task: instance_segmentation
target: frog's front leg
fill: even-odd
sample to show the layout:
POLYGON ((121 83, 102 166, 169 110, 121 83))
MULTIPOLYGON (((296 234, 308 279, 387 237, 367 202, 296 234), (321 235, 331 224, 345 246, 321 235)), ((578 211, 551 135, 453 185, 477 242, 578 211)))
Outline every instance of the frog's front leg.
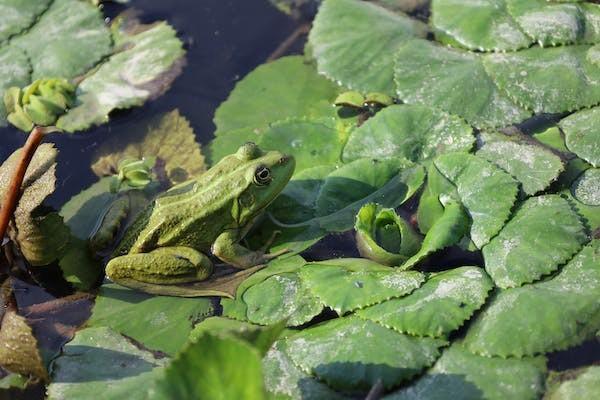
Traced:
POLYGON ((106 274, 111 280, 124 286, 144 290, 144 286, 167 285, 185 283, 205 280, 212 274, 213 264, 206 255, 190 247, 177 246, 159 248, 147 253, 134 253, 116 257, 110 260, 106 268, 106 274))
POLYGON ((228 230, 219 235, 212 245, 211 252, 217 257, 223 261, 238 268, 244 269, 264 263, 288 251, 284 250, 278 252, 266 254, 261 251, 253 251, 239 244, 240 236, 239 231, 233 230, 228 230))

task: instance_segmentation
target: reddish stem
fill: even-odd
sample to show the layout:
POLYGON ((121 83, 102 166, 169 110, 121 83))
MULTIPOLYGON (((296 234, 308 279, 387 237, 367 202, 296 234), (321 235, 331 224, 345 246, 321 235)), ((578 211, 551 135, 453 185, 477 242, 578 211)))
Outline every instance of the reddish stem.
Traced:
POLYGON ((41 143, 44 137, 44 128, 35 126, 31 132, 25 144, 21 150, 20 156, 4 198, 0 212, 0 241, 4 238, 9 222, 15 210, 21 194, 21 187, 28 167, 38 147, 41 143))

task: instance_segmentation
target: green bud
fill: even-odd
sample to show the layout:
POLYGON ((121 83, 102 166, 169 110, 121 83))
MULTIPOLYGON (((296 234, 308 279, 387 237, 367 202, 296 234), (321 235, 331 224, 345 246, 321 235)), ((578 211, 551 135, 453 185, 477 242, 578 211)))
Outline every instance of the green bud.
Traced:
POLYGON ((152 169, 154 167, 156 160, 155 156, 141 159, 125 159, 120 162, 118 168, 118 173, 114 177, 111 183, 111 191, 116 192, 124 185, 133 188, 140 189, 145 187, 154 180, 152 169))
POLYGON ((54 78, 38 79, 23 89, 16 87, 11 87, 5 92, 4 101, 7 111, 7 120, 16 127, 24 131, 30 131, 35 125, 42 126, 50 126, 56 123, 57 119, 67 111, 75 103, 75 88, 71 83, 64 79, 54 78))
POLYGON ((339 94, 333 103, 337 106, 342 106, 356 108, 362 108, 365 101, 364 96, 358 92, 354 91, 348 91, 343 93, 339 94))
POLYGON ((394 104, 394 99, 390 96, 382 93, 372 92, 374 93, 369 93, 365 96, 364 105, 368 107, 376 106, 381 107, 386 107, 394 104))

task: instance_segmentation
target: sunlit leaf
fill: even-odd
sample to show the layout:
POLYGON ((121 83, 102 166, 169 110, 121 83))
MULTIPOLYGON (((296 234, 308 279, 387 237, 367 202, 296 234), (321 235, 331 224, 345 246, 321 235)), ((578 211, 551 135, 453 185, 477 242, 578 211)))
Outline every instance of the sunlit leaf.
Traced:
POLYGON ((597 168, 600 167, 600 131, 598 128, 600 121, 600 107, 599 107, 575 113, 565 119, 561 120, 559 124, 565 135, 565 141, 568 149, 597 168))
POLYGON ((583 248, 554 278, 541 282, 498 292, 489 305, 478 317, 467 332, 465 343, 469 350, 488 356, 514 356, 518 357, 564 349, 578 344, 589 338, 594 337, 600 328, 600 304, 597 299, 600 292, 600 241, 596 240, 583 248))
POLYGON ((559 400, 578 399, 593 398, 600 390, 600 366, 590 366, 574 370, 567 370, 559 373, 551 372, 547 384, 548 388, 544 398, 548 400, 559 400))
MULTIPOLYGON (((267 124, 292 117, 303 117, 316 118, 334 115, 333 101, 338 93, 337 85, 317 74, 315 67, 301 56, 290 56, 281 58, 273 62, 261 65, 239 82, 230 94, 228 99, 221 104, 215 113, 216 136, 223 134, 228 136, 230 131, 248 127, 255 129, 266 128, 267 124)), ((213 163, 219 159, 211 158, 213 163)))
POLYGON ((541 277, 554 271, 562 264, 570 259, 581 247, 587 240, 585 229, 577 214, 573 211, 567 201, 556 195, 546 195, 528 199, 517 210, 512 218, 494 239, 490 241, 483 249, 486 269, 498 287, 505 288, 520 286, 525 283, 533 282, 541 277))
POLYGON ((147 389, 161 367, 167 360, 163 358, 159 358, 149 351, 139 348, 128 339, 107 327, 85 328, 78 332, 72 341, 65 345, 62 354, 52 363, 51 379, 52 383, 47 387, 47 395, 50 400, 64 400, 77 398, 82 400, 102 398, 107 400, 127 398, 135 400, 147 399, 147 389))
MULTIPOLYGON (((26 85, 30 82, 31 68, 26 53, 17 47, 7 46, 0 49, 0 127, 7 126, 5 104, 2 100, 6 89, 14 86, 18 87, 22 87, 26 85)), ((37 0, 32 0, 32 2, 37 3, 37 0)))
POLYGON ((380 379, 385 388, 389 388, 409 379, 434 362, 439 354, 439 348, 445 344, 444 340, 429 338, 419 338, 401 334, 376 323, 351 316, 332 320, 302 331, 286 340, 287 354, 304 371, 316 376, 333 387, 340 390, 357 389, 367 390, 380 379))
POLYGON ((397 299, 393 299, 359 311, 357 315, 401 332, 419 336, 441 337, 449 335, 453 331, 457 329, 478 309, 483 305, 489 292, 493 286, 491 279, 478 267, 460 267, 434 275, 419 288, 407 296, 397 299))
POLYGON ((582 203, 589 206, 600 206, 600 168, 590 168, 583 172, 583 173, 573 184, 571 189, 575 198, 582 203))
POLYGON ((425 160, 446 152, 457 151, 463 151, 468 152, 473 146, 475 139, 472 133, 472 128, 461 119, 438 110, 420 105, 396 105, 387 107, 368 120, 357 129, 352 132, 344 149, 343 158, 346 162, 361 158, 403 157, 415 162, 425 160))
POLYGON ((461 116, 475 127, 506 126, 526 119, 530 113, 517 105, 498 89, 485 70, 480 56, 473 53, 441 47, 424 40, 411 40, 401 47, 396 54, 395 75, 398 96, 406 102, 436 107, 450 113, 461 116))
POLYGON ((473 400, 486 399, 492 400, 517 399, 534 399, 539 398, 544 389, 545 361, 542 357, 517 359, 509 358, 505 359, 496 357, 492 358, 480 356, 471 353, 459 344, 455 344, 445 350, 434 366, 424 375, 411 385, 384 397, 385 400, 417 400, 448 399, 453 398, 465 400, 473 400))
POLYGON ((39 15, 46 11, 52 0, 21 0, 17 1, 11 0, 5 0, 0 3, 0 14, 3 15, 3 23, 0 29, 0 43, 14 35, 19 34, 31 26, 39 15))
POLYGON ((393 66, 394 54, 407 38, 418 36, 423 38, 427 32, 427 26, 400 13, 395 13, 371 3, 354 0, 325 0, 320 8, 309 36, 309 42, 312 46, 313 56, 316 58, 319 72, 349 88, 365 92, 374 91, 393 94, 393 66))

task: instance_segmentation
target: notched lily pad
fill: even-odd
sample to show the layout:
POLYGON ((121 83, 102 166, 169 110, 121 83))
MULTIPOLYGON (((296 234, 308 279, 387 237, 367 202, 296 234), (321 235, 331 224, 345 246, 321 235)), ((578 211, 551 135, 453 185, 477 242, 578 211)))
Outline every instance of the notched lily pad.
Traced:
POLYGON ((400 271, 396 269, 383 267, 373 267, 367 263, 363 265, 350 264, 346 266, 342 265, 327 265, 327 260, 318 263, 308 264, 299 271, 300 276, 310 291, 314 295, 327 306, 333 309, 340 315, 394 298, 403 296, 411 292, 420 286, 424 279, 423 273, 413 271, 400 271))
POLYGON ((565 141, 568 149, 597 168, 600 167, 600 129, 598 129, 600 122, 600 107, 596 107, 591 109, 582 111, 575 113, 560 121, 559 125, 565 134, 565 141))
POLYGON ((302 331, 286 340, 287 352, 293 362, 306 372, 314 375, 336 389, 343 390, 359 389, 367 390, 379 380, 385 388, 391 388, 409 379, 434 362, 439 354, 439 347, 446 345, 444 340, 429 338, 419 338, 401 334, 371 321, 363 320, 353 317, 339 318, 302 331))
POLYGON ((421 286, 409 295, 402 298, 390 300, 359 311, 357 316, 374 321, 403 333, 420 336, 439 337, 444 337, 460 327, 478 309, 484 304, 489 292, 494 284, 484 271, 476 267, 460 267, 434 275, 421 286))
POLYGON ((469 350, 486 356, 519 357, 565 349, 594 337, 600 328, 600 304, 597 299, 600 292, 600 240, 594 240, 569 261, 556 276, 551 279, 522 287, 499 291, 486 309, 482 312, 471 326, 465 338, 465 344, 469 350))
POLYGON ((573 211, 566 200, 557 195, 546 195, 528 199, 517 210, 512 218, 494 239, 483 248, 486 269, 496 284, 502 288, 516 287, 526 283, 533 282, 541 277, 554 271, 573 256, 588 239, 584 226, 576 212, 573 211))

